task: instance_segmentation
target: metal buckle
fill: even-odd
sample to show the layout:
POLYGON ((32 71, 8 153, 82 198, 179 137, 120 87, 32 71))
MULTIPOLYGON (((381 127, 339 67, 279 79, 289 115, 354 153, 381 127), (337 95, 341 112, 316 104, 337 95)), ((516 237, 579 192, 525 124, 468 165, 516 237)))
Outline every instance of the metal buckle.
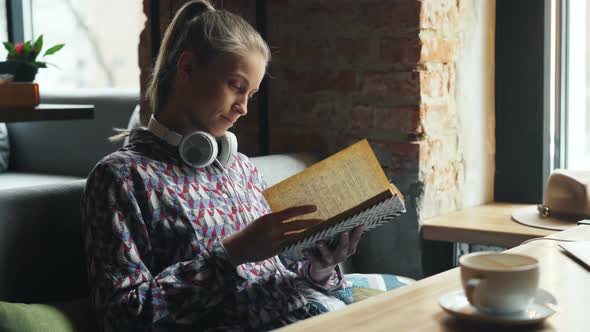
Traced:
POLYGON ((537 210, 540 216, 544 218, 546 218, 550 216, 550 209, 547 207, 543 205, 538 205, 537 208, 537 210))

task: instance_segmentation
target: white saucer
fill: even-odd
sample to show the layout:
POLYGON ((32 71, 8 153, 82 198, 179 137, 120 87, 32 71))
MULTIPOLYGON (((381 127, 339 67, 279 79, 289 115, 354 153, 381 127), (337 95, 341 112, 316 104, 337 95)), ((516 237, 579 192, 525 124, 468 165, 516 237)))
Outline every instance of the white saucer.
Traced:
POLYGON ((557 300, 549 292, 542 289, 538 289, 537 293, 532 303, 526 309, 519 313, 495 315, 490 314, 479 311, 469 303, 462 290, 454 291, 446 294, 439 298, 439 305, 446 311, 452 315, 464 319, 497 324, 510 325, 520 325, 537 323, 542 321, 554 314, 557 306, 557 300))

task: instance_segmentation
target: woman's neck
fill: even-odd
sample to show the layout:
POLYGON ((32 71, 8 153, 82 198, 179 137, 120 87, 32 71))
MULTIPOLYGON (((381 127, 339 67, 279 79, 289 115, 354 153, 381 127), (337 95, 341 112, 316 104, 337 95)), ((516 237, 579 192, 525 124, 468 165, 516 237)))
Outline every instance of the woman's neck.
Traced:
POLYGON ((174 131, 184 136, 191 132, 192 132, 198 129, 192 127, 190 122, 186 115, 186 110, 182 108, 182 105, 177 105, 173 102, 169 102, 161 108, 158 113, 157 120, 166 127, 170 130, 174 131))

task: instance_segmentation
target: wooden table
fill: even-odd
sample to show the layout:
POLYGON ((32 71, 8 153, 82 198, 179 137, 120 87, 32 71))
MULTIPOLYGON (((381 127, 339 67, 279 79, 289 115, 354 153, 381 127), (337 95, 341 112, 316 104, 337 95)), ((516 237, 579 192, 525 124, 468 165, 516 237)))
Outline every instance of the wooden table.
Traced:
POLYGON ((421 227, 421 235, 423 239, 450 242, 460 242, 489 245, 494 245, 504 247, 514 247, 526 240, 537 237, 542 237, 558 232, 556 231, 543 229, 526 226, 515 222, 511 217, 511 213, 514 209, 526 206, 522 204, 498 203, 490 203, 483 205, 465 209, 428 219, 424 221, 421 227))
MULTIPOLYGON (((528 331, 590 331, 590 315, 587 302, 590 298, 590 271, 574 261, 563 252, 554 241, 534 241, 508 251, 526 254, 536 257, 541 263, 540 287, 550 292, 556 297, 560 310, 540 325, 508 328, 461 321, 444 312, 438 305, 438 298, 451 291, 460 289, 460 273, 458 268, 421 280, 411 285, 403 287, 349 306, 341 310, 319 316, 294 324, 283 329, 285 331, 333 331, 337 332, 352 331, 528 331)), ((573 240, 590 240, 590 226, 579 226, 553 235, 550 237, 573 240)))
POLYGON ((24 122, 37 121, 60 120, 67 120, 90 119, 94 119, 94 105, 62 104, 39 104, 36 108, 24 109, 0 109, 0 122, 24 122))

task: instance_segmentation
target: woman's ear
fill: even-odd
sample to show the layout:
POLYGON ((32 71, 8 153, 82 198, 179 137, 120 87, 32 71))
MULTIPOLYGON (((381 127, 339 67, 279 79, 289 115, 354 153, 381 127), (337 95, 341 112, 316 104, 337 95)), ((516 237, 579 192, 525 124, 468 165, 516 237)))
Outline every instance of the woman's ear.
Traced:
POLYGON ((182 51, 178 59, 177 66, 177 73, 180 79, 186 81, 190 80, 196 68, 197 63, 196 61, 196 57, 194 53, 189 51, 182 51))

